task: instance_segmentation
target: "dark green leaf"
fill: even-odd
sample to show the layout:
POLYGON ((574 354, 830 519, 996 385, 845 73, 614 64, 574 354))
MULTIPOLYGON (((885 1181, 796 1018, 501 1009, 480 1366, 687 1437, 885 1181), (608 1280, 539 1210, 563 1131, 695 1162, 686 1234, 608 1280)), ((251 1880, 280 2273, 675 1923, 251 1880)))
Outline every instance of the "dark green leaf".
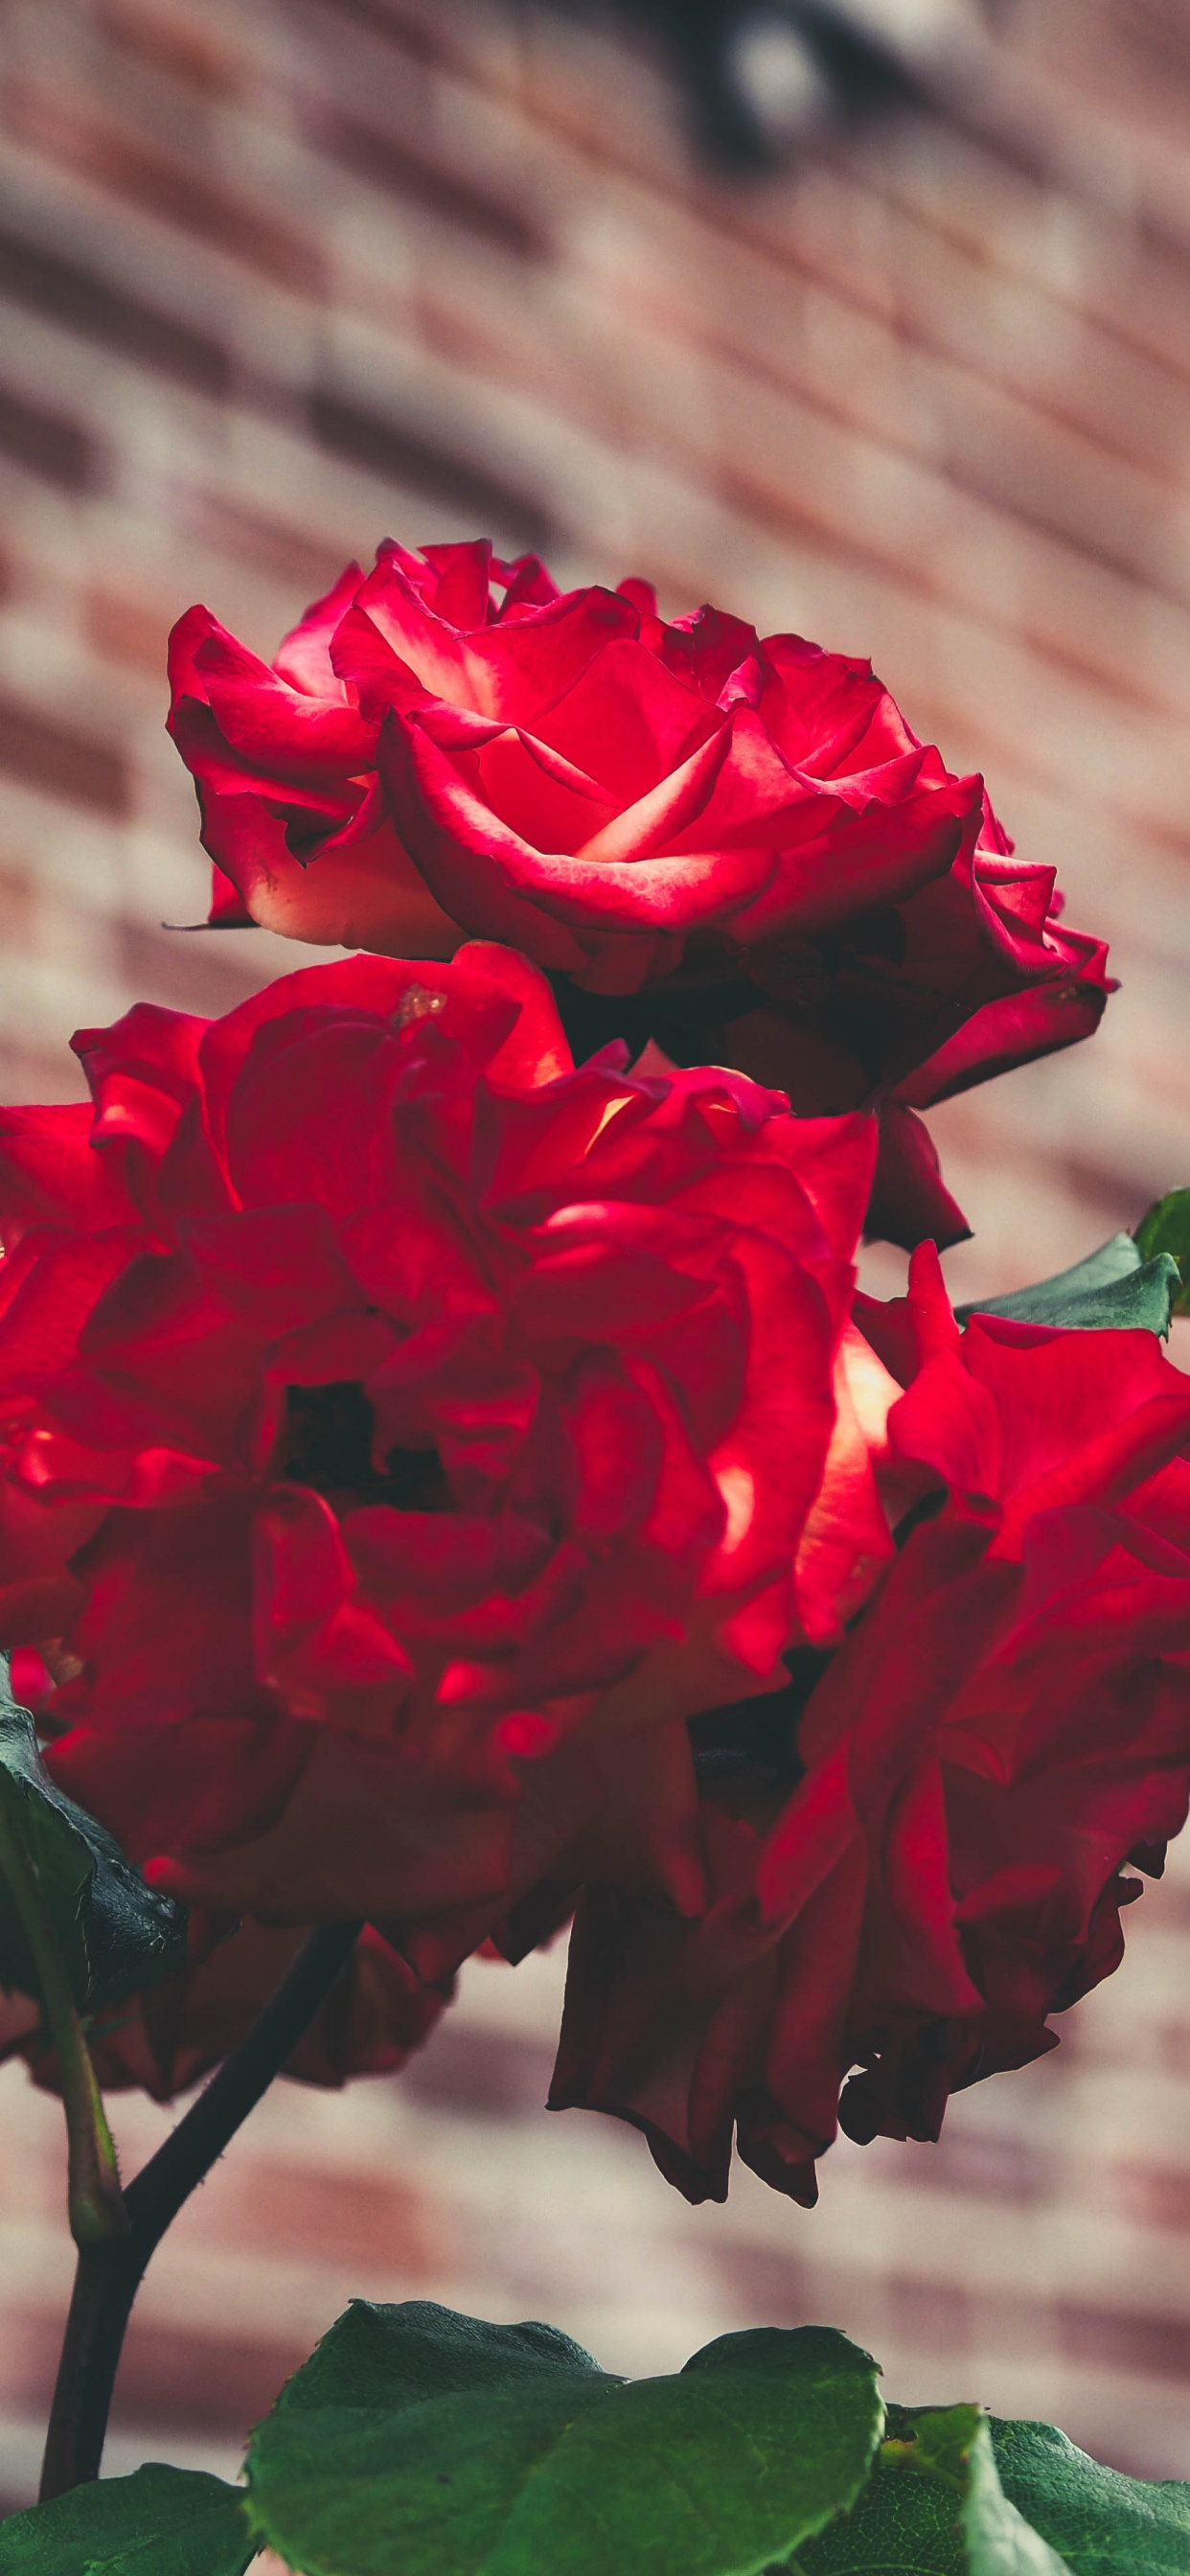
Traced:
POLYGON ((1174 1299, 1173 1311, 1178 1314, 1190 1313, 1190 1189, 1180 1188, 1168 1192, 1149 1209, 1136 1230, 1136 1241, 1140 1257, 1146 1261, 1161 1253, 1172 1255, 1178 1263, 1182 1284, 1174 1299))
POLYGON ((980 2407, 963 2405, 944 2410, 890 2410, 891 2437, 882 2445, 873 2473, 854 2510, 798 2554, 790 2576, 1069 2576, 1065 2563, 1004 2495, 999 2482, 987 2421, 980 2407))
POLYGON ((1038 2423, 992 2421, 991 2433, 1002 2489, 1063 2557, 1076 2576, 1190 2576, 1190 2485, 1182 2482, 1152 2483, 1134 2480, 1096 2463, 1053 2427, 1038 2423))
POLYGON ((250 2513, 262 2539, 312 2576, 390 2576, 397 2565, 435 2576, 642 2576, 758 2576, 853 2500, 863 2483, 883 2419, 872 2361, 826 2328, 723 2337, 674 2377, 628 2384, 602 2373, 579 2347, 539 2325, 497 2329, 421 2304, 376 2309, 358 2302, 342 2319, 254 2437, 249 2457, 250 2513))
POLYGON ((980 2421, 967 2450, 968 2489, 961 2516, 971 2576, 1069 2576, 1066 2562, 1008 2498, 1001 2487, 987 2419, 980 2421))
POLYGON ((853 2508, 800 2550, 791 2565, 791 2576, 968 2576, 967 2556, 959 2516, 963 2495, 937 2477, 907 2473, 899 2444, 891 2442, 881 2446, 871 2475, 853 2508))
MULTIPOLYGON (((55 1786, 39 1756, 32 1717, 12 1697, 8 1658, 0 1654, 0 1798, 12 1829, 18 1834, 48 1902, 80 2012, 118 2001, 183 1966, 186 1953, 186 1910, 149 1888, 109 1834, 55 1786)), ((16 1908, 0 1875, 0 1984, 40 1999, 37 1976, 16 1908)))
POLYGON ((432 2302, 377 2303, 354 2299, 284 2389, 273 2417, 329 2407, 384 2409, 394 2413, 439 2397, 504 2388, 520 2382, 576 2378, 606 2388, 623 2384, 617 2376, 603 2373, 594 2358, 562 2331, 537 2321, 504 2327, 459 2314, 432 2302))
POLYGON ((1127 1233, 1119 1233, 1083 1261, 1049 1279, 1001 1297, 986 1299, 956 1309, 961 1323, 981 1313, 1055 1326, 1089 1329, 1144 1328, 1166 1337, 1179 1285, 1178 1265, 1168 1248, 1156 1248, 1150 1258, 1127 1233))
POLYGON ((128 2478, 99 2481, 17 2515, 0 2525, 0 2576, 243 2576, 259 2546, 246 2527, 242 2491, 206 2474, 150 2463, 128 2478))

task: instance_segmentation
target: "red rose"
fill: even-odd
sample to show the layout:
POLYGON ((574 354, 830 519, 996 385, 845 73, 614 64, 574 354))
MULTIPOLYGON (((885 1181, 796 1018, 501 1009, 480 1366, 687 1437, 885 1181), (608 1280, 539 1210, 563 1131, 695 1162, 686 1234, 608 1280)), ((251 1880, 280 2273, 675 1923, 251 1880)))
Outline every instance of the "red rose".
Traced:
POLYGON ((1046 2021, 1113 1970, 1121 1955, 1120 1907, 1140 1890, 1124 1865, 1159 1871, 1165 1842, 1184 1822, 1190 1790, 1190 1385, 1143 1331, 1059 1331, 984 1317, 958 1335, 930 1246, 921 1249, 907 1307, 857 1301, 867 1332, 912 1383, 889 1417, 889 1446, 905 1491, 918 1490, 895 1565, 821 1680, 802 1668, 785 1736, 756 1732, 766 1705, 696 1730, 712 1754, 701 1808, 712 1903, 697 1924, 626 1891, 592 1890, 580 1905, 553 2101, 611 2109, 645 2129, 660 2166, 692 2199, 725 2196, 734 2124, 740 2153, 767 2180, 809 2205, 815 2196, 814 2162, 842 2123, 852 2136, 936 2137, 950 2092, 985 2074, 1026 2063, 1056 2043, 1046 2021))
POLYGON ((1 1644, 57 1636, 50 1767, 162 1885, 212 1908, 292 1924, 359 1913, 399 1932, 420 1972, 435 1982, 539 1882, 607 1875, 698 1911, 705 1897, 686 1718, 711 1702, 772 1687, 790 1638, 829 1639, 875 1577, 888 1544, 849 1382, 851 1257, 870 1182, 874 1121, 795 1121, 783 1099, 725 1072, 676 1073, 655 1052, 628 1074, 622 1048, 574 1071, 544 979, 512 952, 476 946, 438 968, 363 958, 289 977, 214 1024, 139 1005, 116 1028, 77 1039, 95 1106, 9 1112, 0 1122, 1 1644))
POLYGON ((512 943, 558 977, 571 1034, 586 1052, 612 1034, 657 1038, 677 1061, 726 1060, 783 1089, 810 1115, 881 1106, 884 1148, 868 1226, 897 1240, 954 1240, 966 1230, 916 1111, 994 1073, 1084 1036, 1096 1026, 1107 991, 1102 944, 1058 928, 1053 870, 1014 859, 974 777, 957 778, 913 734, 868 665, 785 635, 769 638, 711 607, 669 625, 658 618, 647 583, 558 594, 533 556, 505 566, 484 543, 427 548, 420 557, 387 543, 367 579, 353 566, 287 640, 270 669, 197 608, 173 635, 171 732, 195 778, 217 887, 213 917, 388 953, 449 955, 463 930, 512 943))
MULTIPOLYGON (((113 2006, 88 2023, 90 2052, 103 2090, 141 2088, 158 2101, 169 2101, 198 2081, 242 2040, 298 1953, 307 1933, 246 1922, 230 1931, 192 1918, 195 1954, 191 1967, 140 1997, 113 2006)), ((368 1927, 360 1934, 346 1966, 282 2071, 305 2082, 336 2088, 356 2074, 397 2072, 428 2035, 449 1999, 449 1990, 426 1986, 380 1933, 368 1927)), ((0 2063, 21 2055, 38 2086, 60 2091, 57 2056, 45 2037, 39 2007, 18 1994, 0 1995, 0 2063)))

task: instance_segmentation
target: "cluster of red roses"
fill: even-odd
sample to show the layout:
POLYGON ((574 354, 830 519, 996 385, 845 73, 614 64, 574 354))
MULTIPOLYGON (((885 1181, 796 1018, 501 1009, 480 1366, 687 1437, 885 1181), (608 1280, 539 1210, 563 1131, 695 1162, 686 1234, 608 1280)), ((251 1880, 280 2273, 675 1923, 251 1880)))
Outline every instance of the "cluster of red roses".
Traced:
POLYGON ((1145 1332, 1064 1332, 987 1317, 959 1332, 931 1248, 961 1232, 918 1108, 1093 1028, 1107 991, 1102 948, 1057 926, 1052 873, 1013 859, 981 791, 918 744, 867 667, 709 611, 666 626, 642 583, 558 596, 535 558, 502 566, 484 545, 382 551, 313 610, 268 669, 197 610, 177 630, 173 732, 197 780, 220 917, 371 952, 291 976, 212 1024, 147 1006, 77 1041, 93 1104, 8 1112, 0 1122, 0 1645, 38 1651, 50 1767, 160 1885, 196 1907, 194 1968, 100 2040, 102 2072, 167 2092, 221 2052, 308 1923, 362 1916, 370 1928, 300 2062, 322 2076, 401 2062, 483 1944, 515 1958, 575 1917, 555 2098, 627 2116, 691 2198, 725 2193, 731 2149, 803 2201, 841 2114, 852 2135, 935 2135, 950 2090, 1052 2045, 1046 2019, 1116 1964, 1120 1908, 1185 1816, 1190 1785, 1190 1386, 1145 1332), (854 1291, 863 1230, 916 1246, 908 1299, 882 1307, 854 1291))

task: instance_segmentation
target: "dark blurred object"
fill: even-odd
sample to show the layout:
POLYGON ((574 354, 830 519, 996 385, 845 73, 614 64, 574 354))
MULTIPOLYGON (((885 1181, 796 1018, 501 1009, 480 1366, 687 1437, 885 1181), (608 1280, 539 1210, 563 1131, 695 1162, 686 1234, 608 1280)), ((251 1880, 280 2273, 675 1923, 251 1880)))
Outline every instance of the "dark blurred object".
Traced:
MULTIPOLYGON (((609 0, 613 17, 660 47, 686 91, 695 140, 707 155, 732 170, 761 172, 776 167, 826 132, 859 125, 878 115, 944 106, 952 82, 985 28, 986 0, 609 0)), ((560 0, 563 6, 584 6, 584 0, 560 0)))

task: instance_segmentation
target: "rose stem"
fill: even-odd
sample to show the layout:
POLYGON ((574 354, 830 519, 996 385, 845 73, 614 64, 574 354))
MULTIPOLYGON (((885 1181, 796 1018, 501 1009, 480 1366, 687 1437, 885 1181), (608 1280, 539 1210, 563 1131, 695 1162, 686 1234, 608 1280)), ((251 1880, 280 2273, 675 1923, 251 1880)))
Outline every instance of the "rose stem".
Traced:
POLYGON ((68 2138, 68 2210, 71 2232, 80 2253, 126 2242, 130 2225, 122 2196, 115 2150, 53 1918, 37 1873, 14 1821, 10 1801, 17 1794, 5 1780, 0 1788, 0 1868, 28 1943, 39 1982, 42 2006, 59 2065, 68 2138))
POLYGON ((126 2234, 80 2245, 75 2281, 51 2411, 40 2492, 43 2501, 98 2477, 112 2393, 128 2318, 145 2268, 168 2226, 281 2069, 343 1969, 361 1927, 357 1922, 320 1925, 309 1937, 278 1988, 253 2025, 159 2149, 125 2189, 126 2234))

